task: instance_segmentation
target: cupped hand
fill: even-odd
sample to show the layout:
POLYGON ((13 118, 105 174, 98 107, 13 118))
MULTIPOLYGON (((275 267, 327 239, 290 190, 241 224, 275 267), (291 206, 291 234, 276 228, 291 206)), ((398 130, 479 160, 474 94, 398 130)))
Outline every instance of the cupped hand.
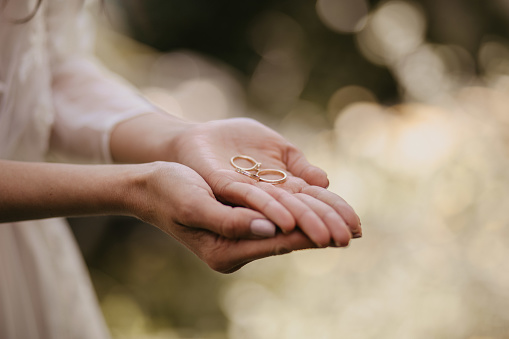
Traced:
POLYGON ((248 228, 254 230, 249 238, 256 239, 275 236, 275 225, 262 214, 249 208, 227 206, 216 200, 209 186, 200 175, 186 166, 180 164, 168 162, 156 162, 138 165, 139 172, 129 198, 128 209, 133 215, 146 222, 156 226, 167 233, 172 234, 175 224, 192 228, 212 230, 229 238, 240 238, 239 230, 248 228))
POLYGON ((192 251, 203 261, 214 270, 223 273, 231 273, 237 271, 245 265, 255 260, 271 256, 286 254, 296 250, 316 248, 316 245, 306 236, 301 231, 297 231, 286 234, 279 233, 275 237, 256 240, 244 239, 231 239, 206 230, 176 225, 171 235, 192 251))
POLYGON ((210 188, 200 175, 184 165, 166 162, 157 162, 148 164, 137 165, 140 170, 137 173, 134 188, 130 193, 130 211, 136 216, 146 222, 152 224, 178 240, 192 251, 213 269, 223 273, 234 272, 251 261, 269 256, 287 253, 296 250, 317 247, 305 235, 297 231, 290 234, 275 234, 273 225, 261 213, 248 208, 227 206, 216 200, 210 188), (272 233, 259 236, 251 236, 252 239, 238 239, 237 230, 253 227, 253 222, 272 226, 272 233), (224 235, 207 230, 212 229, 224 235))
MULTIPOLYGON (((251 119, 237 118, 197 124, 191 124, 174 138, 168 151, 174 157, 175 161, 190 167, 194 170, 207 182, 216 198, 225 204, 248 207, 261 213, 276 224, 285 233, 291 233, 297 225, 317 246, 322 247, 330 245, 346 246, 351 238, 361 236, 360 220, 351 207, 339 196, 327 190, 328 180, 325 172, 309 163, 298 149, 273 130, 251 119), (235 171, 229 161, 235 155, 247 155, 262 163, 262 168, 279 169, 288 173, 289 177, 284 183, 276 185, 260 182, 235 171)), ((237 227, 236 236, 249 237, 253 230, 247 225, 237 227)), ((211 226, 210 231, 219 232, 211 226)))

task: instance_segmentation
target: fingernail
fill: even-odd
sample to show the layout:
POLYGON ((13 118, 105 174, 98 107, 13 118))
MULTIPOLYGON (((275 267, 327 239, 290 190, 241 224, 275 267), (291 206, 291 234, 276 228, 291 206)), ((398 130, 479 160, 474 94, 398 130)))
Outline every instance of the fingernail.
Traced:
POLYGON ((361 238, 362 237, 362 233, 357 233, 353 235, 352 238, 361 238))
POLYGON ((348 247, 350 242, 349 238, 348 240, 347 238, 346 243, 342 242, 338 240, 335 240, 335 245, 338 247, 348 247))
POLYGON ((276 227, 273 223, 268 220, 264 219, 256 219, 251 222, 250 227, 252 234, 263 237, 274 237, 276 232, 276 227))
POLYGON ((348 247, 350 243, 350 241, 348 241, 345 243, 343 243, 339 241, 335 241, 336 246, 339 247, 348 247))

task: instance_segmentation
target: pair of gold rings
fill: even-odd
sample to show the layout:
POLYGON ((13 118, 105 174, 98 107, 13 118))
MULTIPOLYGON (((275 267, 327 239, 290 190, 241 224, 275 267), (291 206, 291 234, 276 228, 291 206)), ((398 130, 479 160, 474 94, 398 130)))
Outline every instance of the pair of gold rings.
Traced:
POLYGON ((246 155, 238 155, 231 158, 230 161, 231 165, 235 168, 237 172, 247 176, 254 179, 254 180, 274 184, 280 184, 285 182, 287 178, 287 173, 281 170, 275 169, 261 169, 262 163, 257 162, 255 159, 246 155), (249 167, 244 167, 237 165, 235 161, 241 160, 239 159, 243 159, 247 161, 253 165, 249 167), (274 175, 281 177, 277 179, 267 178, 274 175))

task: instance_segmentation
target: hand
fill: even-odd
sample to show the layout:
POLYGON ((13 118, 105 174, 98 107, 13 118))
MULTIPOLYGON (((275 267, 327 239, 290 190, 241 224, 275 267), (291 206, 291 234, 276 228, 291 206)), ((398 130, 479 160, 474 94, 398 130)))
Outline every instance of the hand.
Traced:
MULTIPOLYGON (((274 131, 250 119, 235 119, 216 121, 200 124, 191 124, 166 114, 151 113, 121 122, 112 130, 110 143, 112 156, 115 161, 125 163, 148 162, 163 160, 180 163, 190 167, 205 179, 217 199, 227 204, 249 207, 260 212, 275 223, 285 233, 291 232, 297 226, 318 246, 326 246, 330 244, 341 246, 347 245, 351 237, 361 237, 361 231, 359 219, 351 207, 340 197, 326 190, 328 181, 325 173, 307 162, 301 152, 274 131), (234 171, 229 162, 231 157, 242 154, 248 155, 263 163, 263 167, 285 170, 291 175, 284 184, 276 185, 261 183, 234 171)), ((233 238, 245 238, 257 233, 250 225, 231 227, 215 228, 214 224, 204 225, 209 231, 233 238)), ((264 228, 264 236, 268 235, 268 228, 264 228)), ((275 233, 275 225, 271 233, 275 233)))
POLYGON ((174 163, 157 162, 149 164, 136 165, 143 169, 141 175, 137 177, 134 193, 131 193, 130 206, 134 215, 145 221, 158 227, 178 240, 196 254, 214 270, 224 273, 234 272, 253 260, 273 255, 288 253, 294 250, 317 247, 304 235, 297 231, 287 235, 279 234, 271 238, 254 240, 244 239, 231 239, 209 231, 203 228, 215 229, 230 236, 229 231, 249 227, 253 221, 259 222, 267 221, 262 214, 247 208, 226 206, 217 201, 214 197, 210 188, 198 174, 186 166, 174 163))
POLYGON ((213 270, 223 273, 231 273, 236 271, 245 265, 255 260, 270 256, 286 254, 296 250, 312 248, 316 247, 307 236, 298 230, 289 234, 279 234, 272 238, 257 240, 239 239, 235 240, 221 236, 207 230, 185 227, 176 225, 172 235, 197 255, 202 260, 210 266, 213 270))
MULTIPOLYGON (((156 162, 136 166, 140 173, 129 191, 133 193, 128 196, 126 205, 133 215, 146 222, 155 225, 168 234, 173 234, 174 226, 179 225, 194 228, 214 230, 219 233, 232 238, 238 237, 234 232, 238 229, 253 228, 253 224, 260 229, 269 228, 274 225, 260 213, 248 208, 227 206, 217 201, 208 185, 201 176, 191 169, 181 164, 166 162, 156 162)), ((264 237, 274 236, 275 232, 268 233, 259 235, 253 234, 249 238, 256 239, 264 237)))
MULTIPOLYGON (((340 197, 325 189, 328 185, 326 174, 320 169, 309 164, 301 152, 273 130, 251 119, 240 118, 197 124, 191 124, 174 138, 168 150, 174 160, 192 168, 208 183, 217 199, 225 203, 237 206, 245 206, 260 212, 275 223, 285 233, 292 232, 297 225, 318 247, 331 245, 346 246, 351 238, 361 236, 360 220, 351 207, 340 197), (262 163, 263 168, 282 169, 290 175, 284 184, 275 185, 256 181, 235 171, 229 162, 234 155, 248 155, 262 163)), ((226 236, 233 234, 239 237, 249 237, 253 231, 245 225, 234 230, 223 229, 220 233, 226 236)), ((210 231, 217 232, 212 226, 210 231)))

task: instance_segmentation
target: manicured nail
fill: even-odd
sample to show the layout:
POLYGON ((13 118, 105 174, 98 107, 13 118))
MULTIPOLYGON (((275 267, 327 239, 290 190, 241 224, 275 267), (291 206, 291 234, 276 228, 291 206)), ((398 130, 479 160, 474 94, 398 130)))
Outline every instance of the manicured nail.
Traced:
POLYGON ((276 233, 276 227, 273 223, 268 220, 264 219, 256 219, 251 222, 250 227, 252 234, 263 237, 267 238, 270 237, 274 237, 276 233))

